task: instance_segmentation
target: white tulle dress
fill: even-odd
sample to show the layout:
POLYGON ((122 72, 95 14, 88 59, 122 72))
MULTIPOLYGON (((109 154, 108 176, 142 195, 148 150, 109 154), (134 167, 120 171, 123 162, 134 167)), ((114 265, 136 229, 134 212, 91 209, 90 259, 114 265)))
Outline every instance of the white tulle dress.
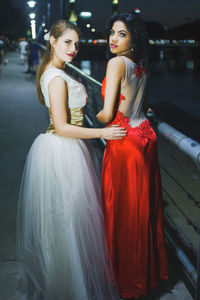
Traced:
MULTIPOLYGON (((50 124, 46 133, 38 136, 34 142, 27 157, 20 189, 17 222, 17 255, 19 263, 19 279, 20 283, 16 299, 39 300, 104 300, 119 299, 112 273, 106 245, 101 207, 99 179, 96 174, 91 154, 86 141, 80 139, 66 138, 56 135, 50 114, 50 124)), ((83 85, 72 78, 63 71, 50 66, 44 73, 41 79, 41 84, 46 106, 50 109, 48 90, 48 85, 55 76, 62 76, 68 85, 68 96, 67 113, 69 123, 79 126, 83 125, 83 108, 86 103, 87 95, 83 85)))

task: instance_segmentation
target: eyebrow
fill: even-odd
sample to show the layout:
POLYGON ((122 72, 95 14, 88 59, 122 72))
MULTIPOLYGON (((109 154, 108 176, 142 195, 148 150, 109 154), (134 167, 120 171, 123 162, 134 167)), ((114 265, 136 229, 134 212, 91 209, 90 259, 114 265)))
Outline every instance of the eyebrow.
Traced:
MULTIPOLYGON (((127 31, 125 30, 120 30, 117 32, 123 32, 127 33, 127 31)), ((111 30, 114 30, 115 31, 113 27, 111 30)))
MULTIPOLYGON (((68 41, 73 42, 71 39, 65 39, 65 41, 68 41)), ((80 40, 76 42, 74 43, 76 44, 80 42, 80 40)))

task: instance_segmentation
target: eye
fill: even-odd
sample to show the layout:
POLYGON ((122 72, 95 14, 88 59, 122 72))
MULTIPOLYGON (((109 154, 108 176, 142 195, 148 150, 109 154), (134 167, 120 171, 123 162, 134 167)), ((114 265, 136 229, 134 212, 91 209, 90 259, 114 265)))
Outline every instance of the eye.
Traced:
POLYGON ((121 32, 120 35, 121 37, 125 37, 127 35, 125 33, 121 32))
POLYGON ((110 35, 114 35, 114 30, 112 29, 111 28, 110 35))
POLYGON ((66 40, 65 43, 69 45, 71 42, 70 40, 66 40))

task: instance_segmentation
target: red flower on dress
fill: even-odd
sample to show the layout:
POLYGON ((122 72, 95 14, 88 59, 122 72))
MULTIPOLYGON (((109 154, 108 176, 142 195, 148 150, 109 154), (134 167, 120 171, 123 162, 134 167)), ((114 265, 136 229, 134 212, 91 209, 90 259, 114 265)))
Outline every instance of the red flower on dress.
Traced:
POLYGON ((134 75, 135 73, 137 77, 140 78, 146 73, 146 70, 140 65, 136 65, 138 66, 134 69, 133 73, 134 71, 134 75))
POLYGON ((121 93, 120 95, 118 108, 120 106, 121 102, 126 100, 125 97, 125 95, 124 97, 121 93))
POLYGON ((153 136, 154 132, 152 127, 149 121, 150 120, 146 120, 142 122, 137 128, 138 129, 137 131, 139 136, 143 138, 151 138, 153 136))

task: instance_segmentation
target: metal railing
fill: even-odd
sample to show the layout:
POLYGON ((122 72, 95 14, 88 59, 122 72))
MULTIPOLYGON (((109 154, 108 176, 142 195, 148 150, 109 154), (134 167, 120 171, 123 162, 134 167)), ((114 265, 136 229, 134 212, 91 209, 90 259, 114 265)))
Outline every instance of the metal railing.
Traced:
MULTIPOLYGON (((186 136, 166 123, 161 121, 155 115, 147 114, 158 136, 158 145, 161 153, 160 164, 163 184, 164 212, 166 237, 181 265, 184 272, 194 291, 196 300, 200 300, 200 217, 198 222, 196 217, 193 217, 194 212, 200 216, 200 200, 192 192, 190 187, 189 191, 181 177, 185 171, 187 177, 194 181, 195 187, 200 183, 200 144, 196 141, 186 136), (193 166, 189 171, 185 163, 184 159, 180 159, 184 154, 191 164, 195 163, 197 167, 193 166), (173 166, 170 170, 164 160, 172 161, 173 166), (169 185, 165 183, 170 180, 172 189, 170 190, 169 185), (175 170, 179 173, 180 177, 176 174, 175 170), (190 213, 186 210, 191 210, 190 213)), ((84 84, 87 90, 88 96, 88 102, 85 111, 86 120, 89 126, 96 127, 102 126, 97 120, 96 115, 103 106, 103 101, 101 100, 100 91, 101 84, 97 81, 74 66, 70 64, 66 64, 67 72, 74 76, 84 84)), ((105 141, 101 140, 101 149, 105 148, 105 141)))

